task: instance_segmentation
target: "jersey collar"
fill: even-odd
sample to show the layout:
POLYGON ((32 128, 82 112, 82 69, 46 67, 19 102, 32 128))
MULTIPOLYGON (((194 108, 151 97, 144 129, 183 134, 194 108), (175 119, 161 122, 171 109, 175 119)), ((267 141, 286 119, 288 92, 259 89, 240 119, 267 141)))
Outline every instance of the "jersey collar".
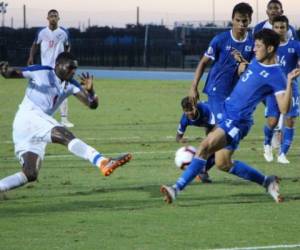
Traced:
POLYGON ((248 38, 248 32, 246 32, 245 38, 242 40, 238 40, 234 37, 232 29, 231 28, 230 33, 231 37, 234 41, 238 43, 242 43, 246 41, 248 38))

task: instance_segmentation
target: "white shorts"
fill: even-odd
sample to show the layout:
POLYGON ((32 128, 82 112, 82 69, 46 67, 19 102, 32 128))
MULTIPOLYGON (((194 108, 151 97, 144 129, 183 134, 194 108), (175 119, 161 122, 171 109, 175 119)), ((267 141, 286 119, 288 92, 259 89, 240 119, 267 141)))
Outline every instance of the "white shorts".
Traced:
POLYGON ((21 105, 16 114, 13 124, 13 139, 15 147, 15 153, 18 159, 26 152, 32 152, 38 154, 43 160, 47 143, 51 143, 51 131, 54 127, 59 126, 63 126, 52 117, 40 110, 28 107, 21 107, 21 105))

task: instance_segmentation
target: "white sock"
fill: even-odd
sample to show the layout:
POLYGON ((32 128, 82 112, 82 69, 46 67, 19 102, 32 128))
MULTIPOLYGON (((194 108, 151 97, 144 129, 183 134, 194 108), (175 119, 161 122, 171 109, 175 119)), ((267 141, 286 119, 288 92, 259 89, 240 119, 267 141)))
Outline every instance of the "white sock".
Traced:
POLYGON ((23 172, 19 172, 12 175, 6 177, 1 180, 0 181, 0 192, 4 192, 18 187, 22 186, 28 182, 28 180, 24 173, 23 172))
POLYGON ((68 99, 66 99, 61 103, 60 107, 60 111, 61 117, 67 119, 68 115, 68 99))
POLYGON ((88 160, 94 165, 98 167, 103 159, 105 159, 97 150, 88 145, 84 142, 81 140, 77 138, 75 138, 68 144, 68 148, 70 152, 71 152, 75 155, 86 160, 88 160))

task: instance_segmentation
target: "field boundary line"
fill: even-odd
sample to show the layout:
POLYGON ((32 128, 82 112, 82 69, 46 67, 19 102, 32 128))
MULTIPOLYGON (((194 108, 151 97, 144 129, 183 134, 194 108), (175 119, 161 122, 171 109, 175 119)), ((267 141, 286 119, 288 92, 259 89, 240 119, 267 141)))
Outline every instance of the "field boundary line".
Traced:
POLYGON ((264 246, 248 247, 239 247, 229 248, 225 248, 209 249, 210 250, 251 250, 268 249, 282 249, 295 248, 300 247, 300 244, 292 244, 290 245, 280 245, 264 246))

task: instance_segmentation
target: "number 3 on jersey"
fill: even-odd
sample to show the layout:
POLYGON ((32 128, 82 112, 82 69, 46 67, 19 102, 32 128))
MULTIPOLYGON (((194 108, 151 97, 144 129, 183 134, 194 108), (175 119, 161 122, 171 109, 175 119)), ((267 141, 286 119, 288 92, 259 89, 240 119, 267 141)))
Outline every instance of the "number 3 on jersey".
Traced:
POLYGON ((247 70, 243 75, 241 80, 244 82, 246 82, 253 73, 251 70, 247 70))

